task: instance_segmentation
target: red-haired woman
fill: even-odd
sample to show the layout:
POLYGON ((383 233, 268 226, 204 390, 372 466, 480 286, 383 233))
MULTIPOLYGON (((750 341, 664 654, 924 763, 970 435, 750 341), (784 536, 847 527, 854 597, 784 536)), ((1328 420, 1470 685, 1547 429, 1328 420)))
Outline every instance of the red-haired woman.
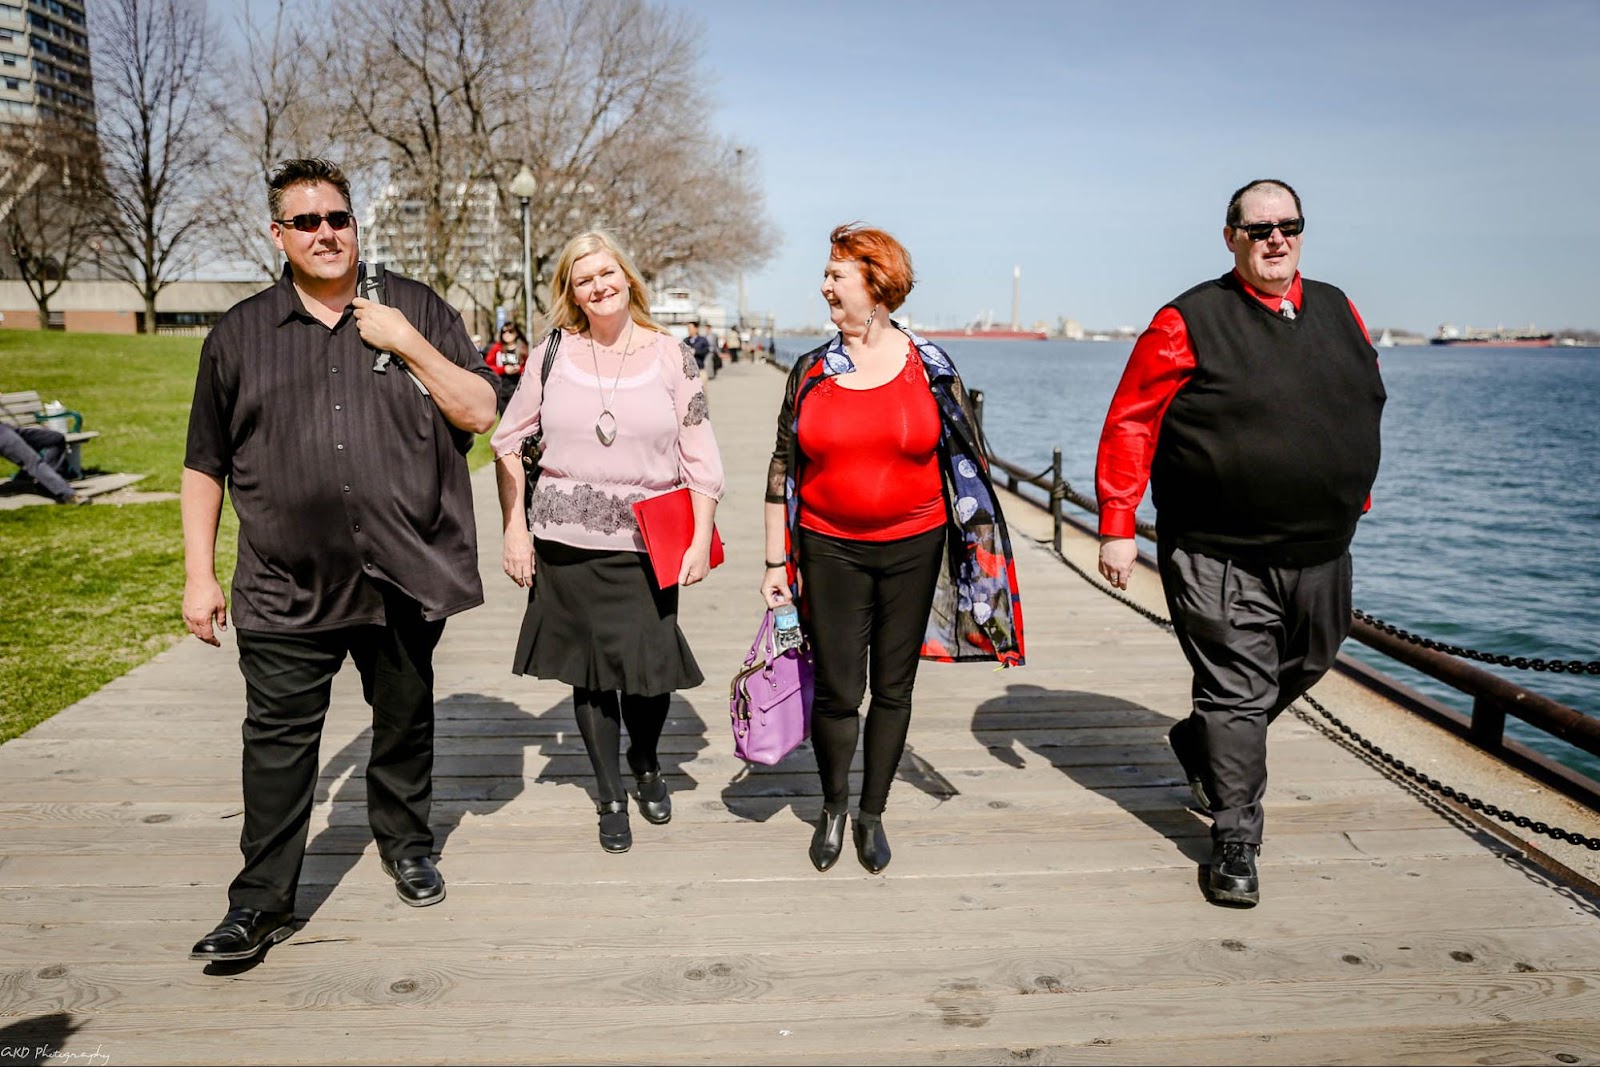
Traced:
POLYGON ((817 869, 827 871, 842 853, 850 768, 860 732, 860 703, 870 685, 860 803, 853 829, 858 860, 872 874, 886 868, 891 854, 882 822, 889 787, 905 747, 919 657, 943 661, 986 660, 1013 667, 1024 662, 1021 614, 1009 539, 989 477, 980 433, 954 365, 942 350, 889 318, 914 285, 910 257, 897 240, 882 230, 852 224, 833 230, 821 291, 839 332, 832 341, 800 357, 789 375, 766 492, 766 569, 760 591, 768 607, 798 597, 817 667, 812 733, 824 802, 809 854, 817 869))

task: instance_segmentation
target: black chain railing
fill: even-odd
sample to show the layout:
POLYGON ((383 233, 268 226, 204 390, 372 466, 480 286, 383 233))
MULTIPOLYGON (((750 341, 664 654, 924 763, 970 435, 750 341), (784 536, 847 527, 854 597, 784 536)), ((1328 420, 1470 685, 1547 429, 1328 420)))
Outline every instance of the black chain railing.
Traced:
MULTIPOLYGON (((1404 762, 1364 737, 1308 694, 1303 694, 1299 701, 1308 704, 1352 744, 1372 759, 1437 795, 1471 810, 1542 836, 1600 852, 1600 839, 1560 828, 1501 807, 1450 786, 1404 762)), ((1054 552, 1058 559, 1088 583, 1163 629, 1174 630, 1171 621, 1100 581, 1059 552, 1054 552)), ((1303 708, 1293 707, 1295 715, 1312 726, 1320 726, 1303 708)))
POLYGON ((1556 673, 1600 675, 1600 660, 1560 660, 1524 657, 1485 652, 1436 640, 1411 633, 1359 610, 1353 610, 1352 615, 1357 619, 1385 633, 1421 647, 1469 660, 1517 669, 1556 673))

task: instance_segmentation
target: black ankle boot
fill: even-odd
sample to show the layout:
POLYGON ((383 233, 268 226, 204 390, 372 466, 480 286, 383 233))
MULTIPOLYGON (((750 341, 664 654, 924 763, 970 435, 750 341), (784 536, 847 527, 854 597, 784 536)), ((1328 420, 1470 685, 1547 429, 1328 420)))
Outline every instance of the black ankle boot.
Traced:
POLYGON ((845 833, 846 815, 843 811, 836 813, 824 809, 820 817, 809 848, 809 857, 818 871, 827 871, 835 864, 842 852, 845 833))
POLYGON ((626 800, 600 803, 597 807, 599 818, 599 840, 602 848, 609 853, 625 853, 631 848, 632 836, 629 825, 627 804, 626 800))
POLYGON ((881 816, 868 813, 858 813, 853 825, 854 839, 858 858, 862 866, 871 873, 877 874, 887 867, 891 859, 891 852, 882 825, 881 816))

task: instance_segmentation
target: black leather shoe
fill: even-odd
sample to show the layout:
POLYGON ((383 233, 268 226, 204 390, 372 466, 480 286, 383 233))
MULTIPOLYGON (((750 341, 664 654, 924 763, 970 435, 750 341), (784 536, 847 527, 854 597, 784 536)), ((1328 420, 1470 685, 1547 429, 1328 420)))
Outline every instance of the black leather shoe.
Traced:
POLYGON ((879 873, 890 864, 891 856, 890 848, 879 817, 857 815, 853 825, 854 839, 858 858, 862 866, 871 873, 879 873))
POLYGON ((1259 901, 1259 879, 1256 859, 1260 845, 1243 842, 1214 842, 1208 881, 1209 894, 1214 901, 1254 907, 1259 901))
POLYGON ((820 817, 809 847, 809 857, 816 869, 825 872, 833 866, 841 855, 844 844, 846 817, 846 812, 834 813, 824 809, 820 817))
POLYGON ((398 897, 404 903, 416 908, 435 904, 444 899, 446 894, 444 879, 430 856, 381 861, 383 871, 394 879, 398 897))
POLYGON ((232 908, 216 928, 193 946, 189 959, 205 961, 235 961, 251 959, 262 953, 270 946, 289 937, 294 931, 294 915, 293 911, 277 912, 265 912, 249 908, 232 908))
POLYGON ((1213 814, 1216 806, 1213 799, 1215 791, 1211 784, 1211 777, 1209 757, 1202 741, 1195 733, 1195 726, 1191 719, 1186 718, 1173 725, 1167 736, 1168 743, 1181 765, 1189 784, 1196 806, 1207 815, 1213 814))
POLYGON ((635 772, 638 806, 638 810, 647 822, 656 825, 662 825, 671 821, 672 809, 670 794, 661 773, 657 770, 643 773, 635 772))
POLYGON ((609 853, 626 853, 632 846, 632 833, 629 825, 627 803, 623 800, 600 803, 597 807, 599 818, 599 840, 602 848, 609 853))

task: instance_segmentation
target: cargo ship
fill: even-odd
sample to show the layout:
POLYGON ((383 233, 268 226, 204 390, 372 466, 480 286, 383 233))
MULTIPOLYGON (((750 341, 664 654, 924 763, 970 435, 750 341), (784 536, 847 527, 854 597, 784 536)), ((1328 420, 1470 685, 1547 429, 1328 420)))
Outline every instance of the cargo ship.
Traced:
POLYGON ((961 329, 918 329, 917 333, 924 338, 936 340, 947 339, 995 340, 1048 340, 1048 332, 1041 330, 1014 329, 974 325, 961 329))
POLYGON ((1526 330, 1478 329, 1469 326, 1463 331, 1458 331, 1452 324, 1443 324, 1430 343, 1434 345, 1512 347, 1552 347, 1555 343, 1555 335, 1550 332, 1539 331, 1530 325, 1526 330))
POLYGON ((993 325, 993 313, 989 312, 960 329, 933 329, 915 328, 920 335, 929 339, 1022 340, 1048 340, 1048 333, 1043 330, 1020 328, 1020 265, 1016 265, 1013 272, 1013 296, 1012 319, 1010 327, 1001 327, 993 325))

